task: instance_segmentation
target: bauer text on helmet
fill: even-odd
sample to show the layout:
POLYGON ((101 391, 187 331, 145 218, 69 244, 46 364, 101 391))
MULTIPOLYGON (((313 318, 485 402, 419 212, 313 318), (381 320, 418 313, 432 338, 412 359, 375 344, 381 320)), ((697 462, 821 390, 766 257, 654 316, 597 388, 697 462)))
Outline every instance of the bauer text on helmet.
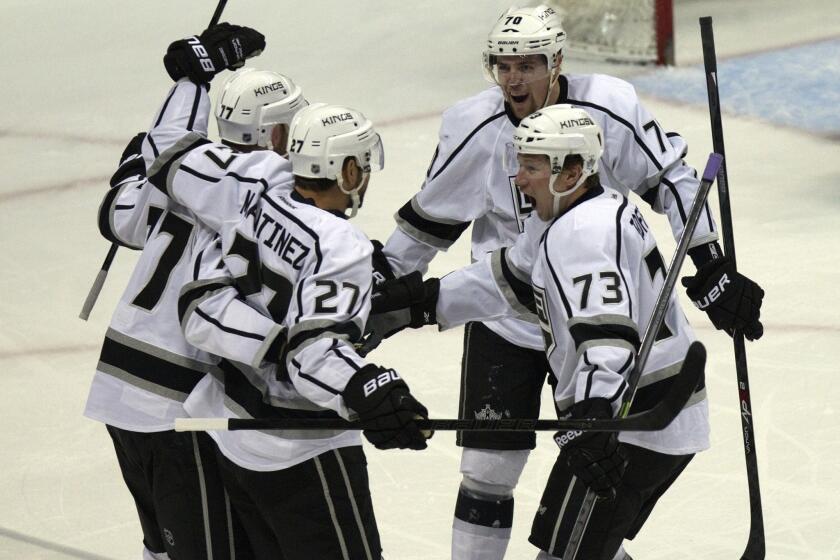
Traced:
POLYGON ((500 86, 517 117, 521 118, 548 104, 560 74, 560 65, 566 37, 559 14, 550 6, 540 5, 535 7, 521 8, 513 7, 501 16, 488 35, 487 46, 483 54, 485 76, 500 86))

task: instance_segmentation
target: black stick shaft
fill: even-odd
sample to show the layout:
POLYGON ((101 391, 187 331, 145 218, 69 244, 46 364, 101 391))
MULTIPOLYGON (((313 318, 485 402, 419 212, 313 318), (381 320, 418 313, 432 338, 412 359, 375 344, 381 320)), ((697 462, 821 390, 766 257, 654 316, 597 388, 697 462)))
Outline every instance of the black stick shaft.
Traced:
MULTIPOLYGON (((96 277, 81 310, 79 317, 83 320, 87 321, 92 310, 97 300, 103 286, 111 265, 118 249, 118 245, 112 243, 101 268, 96 277)), ((226 5, 227 0, 219 0, 219 1, 210 21, 209 27, 216 25, 219 21, 226 5)))
MULTIPOLYGON (((742 556, 745 560, 763 559, 765 555, 765 542, 757 460, 744 337, 742 333, 736 330, 733 336, 737 380, 739 392, 740 407, 750 506, 750 529, 747 546, 742 556)), ((701 17, 700 22, 701 36, 706 77, 713 147, 716 152, 725 155, 719 88, 719 78, 717 69, 712 17, 701 17)), ((725 255, 730 258, 734 268, 736 263, 734 235, 726 163, 726 159, 718 174, 718 191, 725 255)))
POLYGON ((227 2, 227 0, 219 0, 218 4, 209 23, 208 28, 218 24, 227 2))

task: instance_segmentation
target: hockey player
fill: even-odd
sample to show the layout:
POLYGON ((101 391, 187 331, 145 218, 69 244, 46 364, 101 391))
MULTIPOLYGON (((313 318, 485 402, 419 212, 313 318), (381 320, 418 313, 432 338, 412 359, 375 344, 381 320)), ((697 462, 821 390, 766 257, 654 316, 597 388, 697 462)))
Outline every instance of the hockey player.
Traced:
MULTIPOLYGON (((502 248, 441 279, 439 288, 416 307, 432 308, 442 329, 473 320, 491 320, 518 315, 527 308, 538 317, 552 374, 555 403, 561 415, 577 418, 613 418, 627 387, 625 377, 633 369, 635 357, 665 278, 665 265, 641 212, 621 194, 600 185, 598 172, 604 137, 598 124, 584 110, 565 104, 546 107, 521 121, 505 164, 521 192, 531 199, 539 221, 532 217, 513 248, 502 248)), ((562 450, 550 474, 529 540, 543 551, 537 558, 562 558, 587 487, 605 498, 597 502, 581 541, 578 560, 625 560, 621 540, 634 538, 655 504, 696 453, 709 447, 708 411, 704 387, 699 387, 684 409, 664 431, 601 433, 560 432, 554 438, 562 450)), ((670 385, 694 337, 675 295, 671 293, 665 319, 642 376, 633 403, 632 413, 654 406, 670 385)), ((387 293, 398 281, 384 286, 387 293)))
MULTIPOLYGON (((220 374, 204 376, 184 405, 191 416, 283 418, 356 418, 367 423, 366 436, 377 448, 426 448, 426 438, 413 421, 428 414, 395 371, 368 363, 357 355, 352 344, 360 340, 370 305, 372 244, 346 219, 345 211, 355 212, 361 205, 372 172, 382 168, 382 144, 370 121, 354 109, 316 103, 298 113, 292 123, 288 146, 294 173, 294 189, 272 188, 245 201, 239 208, 241 219, 220 224, 218 237, 209 235, 199 247, 178 307, 186 339, 199 347, 223 358, 220 374)), ((282 431, 212 432, 222 473, 233 506, 239 513, 259 558, 309 559, 314 558, 379 559, 381 548, 370 497, 365 460, 358 431, 282 431)), ((268 167, 254 154, 236 154, 192 132, 157 158, 149 179, 172 198, 203 215, 207 190, 235 192, 251 182, 260 182, 268 167)))
MULTIPOLYGON (((515 128, 524 117, 549 104, 566 103, 587 109, 606 135, 600 164, 602 184, 626 195, 632 189, 657 212, 667 214, 675 237, 679 236, 699 183, 694 169, 685 164, 686 144, 678 134, 667 133, 640 103, 630 83, 606 75, 567 75, 560 73, 566 36, 558 14, 549 6, 541 5, 529 8, 511 8, 493 25, 484 54, 484 70, 496 86, 454 105, 443 114, 439 143, 421 190, 396 213, 397 228, 386 242, 385 253, 397 276, 425 270, 437 251, 445 250, 472 224, 472 258, 477 260, 489 252, 511 244, 523 230, 534 205, 530 199, 515 188, 514 178, 503 167, 503 154, 515 128)), ((548 369, 536 320, 514 319, 469 323, 465 329, 459 416, 481 418, 538 416, 541 389, 548 369)), ((453 525, 452 555, 456 560, 502 558, 508 542, 513 513, 513 492, 535 439, 533 434, 487 432, 458 434, 457 443, 464 448, 461 464, 463 477, 458 494, 453 525)), ((761 337, 762 328, 758 318, 763 292, 754 282, 734 271, 718 246, 715 224, 707 207, 691 243, 690 255, 699 271, 689 281, 689 295, 698 302, 725 276, 732 282, 727 294, 705 308, 715 326, 731 333, 737 327, 750 339, 761 337)), ((415 318, 415 323, 433 322, 433 311, 415 318)))
MULTIPOLYGON (((175 418, 186 416, 182 402, 205 373, 215 368, 217 359, 185 342, 177 316, 178 283, 171 280, 185 274, 181 269, 191 266, 191 253, 199 225, 190 211, 167 198, 145 181, 144 153, 151 162, 159 146, 166 146, 187 129, 206 134, 210 106, 203 87, 184 82, 173 87, 153 122, 159 127, 153 134, 136 136, 126 149, 98 214, 101 233, 110 241, 142 251, 108 328, 84 414, 106 424, 126 483, 136 503, 143 533, 144 558, 201 559, 254 557, 236 516, 232 516, 216 464, 212 440, 204 434, 183 434, 173 432, 175 418), (166 129, 179 130, 177 137, 166 137, 166 129)), ((279 148, 293 112, 305 104, 299 88, 277 73, 244 70, 231 76, 222 94, 217 119, 222 139, 245 149, 270 149, 272 136, 279 148)), ((244 59, 264 47, 261 34, 225 24, 204 33, 198 40, 210 49, 230 49, 228 67, 240 66, 244 59)), ((180 62, 188 67, 184 57, 196 51, 181 49, 180 62)))

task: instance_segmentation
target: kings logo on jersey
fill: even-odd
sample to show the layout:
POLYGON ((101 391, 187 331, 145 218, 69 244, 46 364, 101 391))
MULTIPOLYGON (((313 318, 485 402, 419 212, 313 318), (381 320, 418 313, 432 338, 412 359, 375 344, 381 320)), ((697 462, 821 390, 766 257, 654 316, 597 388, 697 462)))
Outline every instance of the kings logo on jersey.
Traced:
POLYGON ((544 289, 534 284, 533 286, 534 302, 544 341, 546 355, 550 355, 554 351, 555 343, 552 331, 548 305, 546 299, 544 289))
POLYGON ((520 233, 524 232, 524 220, 533 212, 533 206, 529 198, 524 195, 517 187, 515 183, 515 176, 509 176, 509 182, 512 196, 514 212, 517 222, 517 226, 520 233))

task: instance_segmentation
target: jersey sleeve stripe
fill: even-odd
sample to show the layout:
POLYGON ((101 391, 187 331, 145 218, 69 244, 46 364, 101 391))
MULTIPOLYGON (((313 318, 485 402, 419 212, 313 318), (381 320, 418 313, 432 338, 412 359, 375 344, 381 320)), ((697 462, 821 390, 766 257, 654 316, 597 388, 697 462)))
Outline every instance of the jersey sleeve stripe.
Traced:
POLYGON ((338 341, 334 341, 331 351, 332 352, 339 357, 344 361, 355 371, 360 371, 361 367, 351 359, 343 353, 342 353, 338 347, 338 341))
MULTIPOLYGON (((338 418, 339 416, 336 412, 326 409, 310 410, 286 407, 265 403, 263 392, 252 384, 247 375, 229 361, 223 360, 220 365, 225 374, 224 383, 226 396, 243 410, 232 410, 240 416, 249 416, 255 418, 338 418)), ((318 431, 301 437, 324 437, 324 432, 318 431)), ((272 431, 263 433, 282 436, 283 432, 272 431)))
POLYGON ((182 290, 178 300, 178 315, 182 326, 191 314, 203 301, 217 293, 221 290, 227 288, 232 285, 232 281, 228 278, 221 279, 211 279, 192 282, 186 285, 182 290))
POLYGON ((504 111, 491 116, 486 119, 470 132, 467 136, 450 155, 441 167, 434 174, 431 179, 432 181, 441 174, 449 165, 460 152, 472 138, 472 137, 488 124, 506 115, 504 111))
POLYGON ((520 279, 507 262, 507 248, 502 248, 491 253, 491 269, 497 285, 501 292, 512 308, 521 313, 536 313, 536 307, 533 290, 531 284, 520 279))
POLYGON ((307 322, 293 326, 289 333, 289 339, 287 347, 287 352, 288 356, 293 357, 307 346, 322 338, 338 338, 345 339, 352 343, 360 342, 362 336, 362 331, 357 324, 350 322, 340 324, 336 323, 328 323, 323 326, 317 326, 314 328, 310 328, 314 322, 307 322), (301 328, 302 324, 306 328, 301 328))
POLYGON ((100 206, 98 214, 98 227, 101 235, 107 240, 120 246, 136 250, 143 247, 129 243, 119 237, 116 232, 116 228, 114 224, 114 213, 118 210, 127 210, 135 207, 132 205, 116 205, 115 201, 122 189, 130 185, 130 183, 125 183, 110 189, 106 194, 100 206))
POLYGON ((297 360, 292 359, 291 362, 294 367, 298 370, 298 375, 302 378, 333 394, 337 395, 341 392, 324 383, 319 380, 313 376, 302 371, 301 368, 301 364, 296 361, 297 360))
POLYGON ((160 154, 159 150, 154 141, 151 133, 150 131, 147 135, 147 139, 154 155, 156 159, 160 154))
POLYGON ((408 202, 402 206, 395 215, 396 224, 408 235, 439 250, 447 250, 469 226, 470 222, 460 222, 432 217, 422 212, 414 197, 408 202))
POLYGON ((543 240, 542 245, 548 267, 566 313, 567 318, 571 319, 574 316, 570 305, 562 287, 562 285, 556 273, 549 257, 548 244, 548 231, 547 229, 543 236, 543 240))
POLYGON ((262 335, 257 333, 252 333, 229 327, 224 325, 219 321, 205 313, 200 308, 195 308, 195 313, 201 317, 206 321, 214 325, 221 330, 228 333, 245 338, 249 338, 262 341, 266 338, 262 335))
POLYGON ((586 343, 594 341, 617 340, 627 341, 637 352, 640 345, 639 335, 636 329, 623 324, 611 324, 605 323, 597 324, 578 322, 574 324, 569 323, 569 331, 574 341, 576 348, 579 348, 586 343))
POLYGON ((687 216, 681 199, 678 191, 673 183, 667 179, 663 178, 661 182, 666 185, 671 192, 676 202, 677 207, 682 223, 685 224, 687 220, 687 216))
POLYGON ((191 110, 189 119, 187 125, 187 130, 192 131, 194 127, 195 122, 197 115, 199 104, 202 96, 201 87, 200 85, 195 87, 195 93, 193 103, 191 110))
POLYGON ((622 235, 622 227, 621 220, 624 210, 628 204, 628 199, 624 197, 616 213, 616 269, 622 280, 625 287, 625 291, 628 302, 629 317, 633 317, 633 300, 629 290, 629 284, 628 284, 621 265, 622 235))
POLYGON ((156 158, 149 170, 148 174, 148 178, 151 183, 165 194, 170 195, 170 172, 173 166, 177 169, 183 157, 184 157, 195 148, 211 142, 208 139, 194 132, 190 132, 180 139, 156 158))
POLYGON ((154 124, 153 128, 158 127, 162 121, 171 100, 174 95, 180 84, 175 84, 171 89, 166 99, 154 124))

